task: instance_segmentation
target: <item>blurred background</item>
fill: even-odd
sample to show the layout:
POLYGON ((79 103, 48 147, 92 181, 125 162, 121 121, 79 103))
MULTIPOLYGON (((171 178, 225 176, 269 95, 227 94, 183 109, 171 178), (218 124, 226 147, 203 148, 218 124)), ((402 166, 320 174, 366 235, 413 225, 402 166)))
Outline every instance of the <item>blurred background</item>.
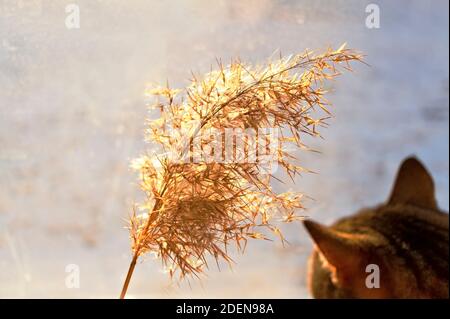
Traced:
MULTIPOLYGON (((310 142, 321 154, 300 152, 301 163, 319 174, 306 174, 285 186, 309 195, 306 214, 323 223, 329 223, 362 207, 380 203, 387 198, 398 165, 404 157, 415 153, 428 167, 435 178, 439 206, 449 211, 449 70, 448 1, 372 1, 380 7, 380 28, 367 28, 366 23, 368 1, 268 0, 224 1, 192 0, 180 1, 117 0, 27 1, 0 0, 0 298, 118 298, 131 256, 126 221, 133 203, 141 198, 137 176, 129 167, 130 160, 150 148, 143 140, 147 108, 143 93, 147 83, 165 83, 168 78, 173 87, 185 87, 191 71, 201 73, 208 71, 218 57, 228 62, 233 56, 252 63, 264 62, 277 49, 286 55, 300 52, 307 48, 320 50, 347 42, 348 46, 363 51, 370 66, 356 65, 354 73, 347 73, 331 85, 334 117, 329 128, 322 131, 324 139, 310 142), (81 28, 66 28, 66 6, 72 3, 79 7, 81 28), (79 268, 80 288, 66 287, 72 263, 79 268)), ((277 242, 250 242, 244 255, 234 254, 235 266, 231 270, 224 264, 220 272, 213 265, 202 282, 172 283, 162 269, 160 262, 149 257, 137 266, 127 297, 151 298, 202 297, 242 297, 307 298, 306 261, 313 245, 299 223, 282 227, 291 245, 284 248, 277 242)))

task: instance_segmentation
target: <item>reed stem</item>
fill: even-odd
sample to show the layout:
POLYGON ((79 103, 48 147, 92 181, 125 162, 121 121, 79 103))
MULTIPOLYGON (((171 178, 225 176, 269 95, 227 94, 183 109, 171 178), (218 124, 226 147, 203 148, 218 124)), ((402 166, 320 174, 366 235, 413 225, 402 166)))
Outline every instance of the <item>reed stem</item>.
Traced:
POLYGON ((129 268, 125 281, 123 285, 122 291, 120 297, 120 299, 124 299, 133 273, 137 261, 138 255, 137 251, 134 255, 129 267, 129 268))

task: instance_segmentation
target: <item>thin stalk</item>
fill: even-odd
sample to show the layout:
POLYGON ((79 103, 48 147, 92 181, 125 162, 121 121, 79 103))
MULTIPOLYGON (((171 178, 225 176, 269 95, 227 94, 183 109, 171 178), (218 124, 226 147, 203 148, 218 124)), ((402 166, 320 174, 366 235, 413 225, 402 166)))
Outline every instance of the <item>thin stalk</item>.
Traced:
POLYGON ((138 258, 138 253, 137 251, 134 255, 129 267, 129 268, 125 281, 123 285, 122 291, 120 297, 120 299, 124 299, 133 273, 135 268, 136 263, 138 258))
MULTIPOLYGON (((137 248, 136 246, 135 252, 131 261, 129 268, 122 290, 120 297, 120 299, 124 299, 125 296, 132 276, 134 271, 134 269, 142 247, 140 243, 138 243, 137 248)), ((154 205, 154 207, 150 216, 144 228, 143 233, 146 234, 152 223, 156 217, 156 213, 155 208, 158 208, 160 203, 159 199, 157 199, 154 205)), ((164 185, 161 195, 165 193, 167 185, 164 185)))

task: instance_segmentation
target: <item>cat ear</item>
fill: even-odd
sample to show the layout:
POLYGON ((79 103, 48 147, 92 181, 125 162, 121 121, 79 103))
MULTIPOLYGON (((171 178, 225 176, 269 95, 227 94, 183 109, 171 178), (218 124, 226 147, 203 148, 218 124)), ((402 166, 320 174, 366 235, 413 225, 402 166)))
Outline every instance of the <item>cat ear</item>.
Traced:
POLYGON ((391 204, 410 204, 425 208, 437 209, 437 204, 435 198, 434 182, 430 174, 420 161, 413 157, 411 157, 404 160, 399 169, 397 175, 388 203, 391 204))
POLYGON ((352 239, 352 235, 343 233, 309 220, 303 221, 303 223, 316 245, 318 249, 329 264, 335 268, 345 272, 351 273, 353 269, 359 266, 363 254, 360 249, 355 243, 355 239, 352 239))

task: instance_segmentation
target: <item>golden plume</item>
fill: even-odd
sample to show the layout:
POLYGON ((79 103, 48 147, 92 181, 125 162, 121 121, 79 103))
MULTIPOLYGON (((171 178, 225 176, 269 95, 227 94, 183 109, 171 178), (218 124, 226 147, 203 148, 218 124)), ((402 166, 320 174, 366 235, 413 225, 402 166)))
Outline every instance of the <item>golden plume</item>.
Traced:
POLYGON ((271 189, 271 181, 275 179, 273 166, 281 167, 292 179, 304 169, 297 164, 289 145, 293 145, 297 148, 306 148, 302 141, 303 134, 319 136, 317 128, 326 124, 325 120, 330 116, 329 104, 325 98, 324 81, 335 78, 342 69, 350 70, 350 61, 362 61, 361 55, 343 45, 337 50, 328 49, 324 54, 316 55, 311 51, 270 62, 265 66, 252 66, 236 61, 225 67, 218 60, 218 70, 210 72, 199 79, 194 76, 186 90, 175 90, 168 87, 150 89, 147 93, 158 97, 158 102, 153 106, 160 111, 160 117, 149 122, 146 138, 160 146, 161 153, 143 156, 133 162, 133 167, 139 170, 142 187, 147 199, 139 208, 141 214, 134 211, 130 219, 130 229, 133 256, 120 298, 125 296, 136 262, 140 256, 148 252, 156 253, 172 276, 177 273, 182 279, 187 275, 199 275, 207 265, 207 256, 212 256, 217 262, 221 259, 231 263, 228 251, 229 244, 234 244, 238 250, 243 250, 248 238, 267 239, 261 229, 266 229, 284 240, 282 233, 274 221, 290 222, 301 218, 295 211, 302 208, 301 201, 302 194, 292 192, 277 194, 271 189), (225 133, 234 130, 242 135, 227 141, 225 133), (261 155, 272 147, 271 157, 261 161, 261 155), (262 141, 263 147, 254 147, 256 139, 262 141), (219 144, 232 145, 224 150, 219 144), (254 135, 241 133, 254 131, 254 135))

